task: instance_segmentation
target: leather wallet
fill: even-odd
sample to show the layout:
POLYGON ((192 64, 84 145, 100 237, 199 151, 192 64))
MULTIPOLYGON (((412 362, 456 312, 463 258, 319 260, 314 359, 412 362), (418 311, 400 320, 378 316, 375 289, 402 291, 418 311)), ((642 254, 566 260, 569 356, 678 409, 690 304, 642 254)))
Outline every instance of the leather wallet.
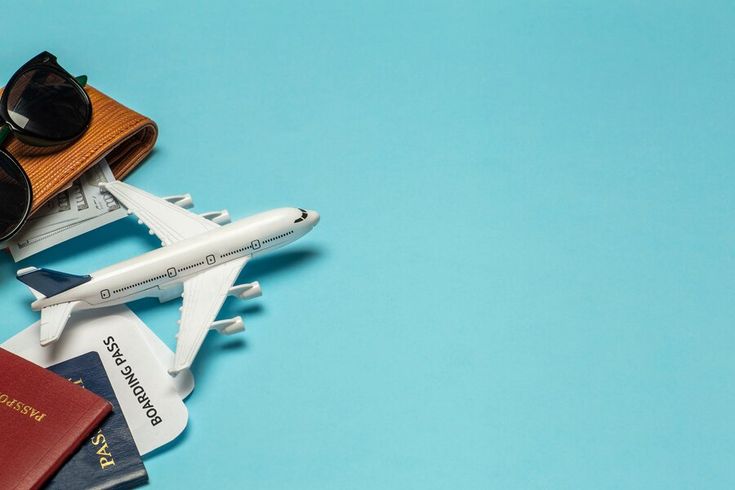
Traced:
POLYGON ((92 106, 92 117, 90 125, 84 134, 73 143, 60 149, 35 147, 24 144, 16 138, 9 136, 5 148, 7 152, 17 159, 29 176, 33 195, 31 212, 38 210, 43 204, 67 187, 89 168, 105 156, 116 179, 122 179, 129 173, 151 152, 156 141, 158 132, 157 125, 150 119, 130 109, 87 84, 85 89, 90 98, 92 106))

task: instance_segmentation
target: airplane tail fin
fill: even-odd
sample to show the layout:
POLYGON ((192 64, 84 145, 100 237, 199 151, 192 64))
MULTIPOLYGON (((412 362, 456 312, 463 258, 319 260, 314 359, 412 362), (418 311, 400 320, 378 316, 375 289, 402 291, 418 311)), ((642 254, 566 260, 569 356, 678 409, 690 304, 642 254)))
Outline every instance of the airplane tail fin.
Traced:
POLYGON ((37 299, 45 297, 50 297, 92 280, 90 275, 83 276, 70 274, 43 268, 29 267, 17 271, 17 279, 26 284, 37 299))

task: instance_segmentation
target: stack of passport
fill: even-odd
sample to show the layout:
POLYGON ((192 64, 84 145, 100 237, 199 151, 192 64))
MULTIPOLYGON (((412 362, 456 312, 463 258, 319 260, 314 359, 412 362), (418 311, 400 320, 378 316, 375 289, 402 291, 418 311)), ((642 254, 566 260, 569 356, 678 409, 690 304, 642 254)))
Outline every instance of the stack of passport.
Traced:
POLYGON ((73 489, 80 488, 103 489, 130 489, 146 484, 148 476, 122 411, 98 354, 91 352, 50 367, 46 370, 18 356, 0 348, 0 489, 73 489))

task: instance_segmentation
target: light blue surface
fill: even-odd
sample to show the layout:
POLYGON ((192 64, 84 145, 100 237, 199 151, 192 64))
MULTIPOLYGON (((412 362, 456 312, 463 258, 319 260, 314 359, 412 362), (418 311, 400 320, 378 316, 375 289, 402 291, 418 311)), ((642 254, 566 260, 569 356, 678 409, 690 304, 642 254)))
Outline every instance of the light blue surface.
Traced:
MULTIPOLYGON (((238 338, 209 337, 195 367, 198 386, 188 403, 191 425, 178 444, 146 460, 153 488, 583 488, 735 488, 735 328, 734 196, 735 190, 735 8, 733 2, 476 2, 254 3, 48 2, 23 2, 3 9, 0 73, 4 78, 40 50, 50 49, 69 70, 90 75, 90 83, 158 121, 161 130, 156 152, 128 181, 157 194, 191 192, 200 211, 228 208, 234 218, 282 204, 318 209, 323 220, 311 235, 273 257, 252 262, 243 276, 261 281, 265 297, 247 305, 229 301, 222 316, 245 312, 248 331, 238 338)), ((150 249, 157 244, 131 219, 24 262, 82 274, 150 249)), ((16 265, 2 258, 3 338, 35 320, 24 286, 12 278, 16 265)), ((143 302, 133 309, 172 346, 178 304, 143 302)))

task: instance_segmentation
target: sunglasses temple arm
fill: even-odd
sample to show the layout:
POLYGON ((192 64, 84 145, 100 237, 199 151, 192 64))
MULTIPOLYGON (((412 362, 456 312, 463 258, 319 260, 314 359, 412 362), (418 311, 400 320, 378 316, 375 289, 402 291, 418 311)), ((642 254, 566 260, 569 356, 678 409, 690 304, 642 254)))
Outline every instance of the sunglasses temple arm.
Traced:
POLYGON ((87 83, 88 78, 87 75, 81 75, 74 78, 81 87, 85 87, 87 83))

